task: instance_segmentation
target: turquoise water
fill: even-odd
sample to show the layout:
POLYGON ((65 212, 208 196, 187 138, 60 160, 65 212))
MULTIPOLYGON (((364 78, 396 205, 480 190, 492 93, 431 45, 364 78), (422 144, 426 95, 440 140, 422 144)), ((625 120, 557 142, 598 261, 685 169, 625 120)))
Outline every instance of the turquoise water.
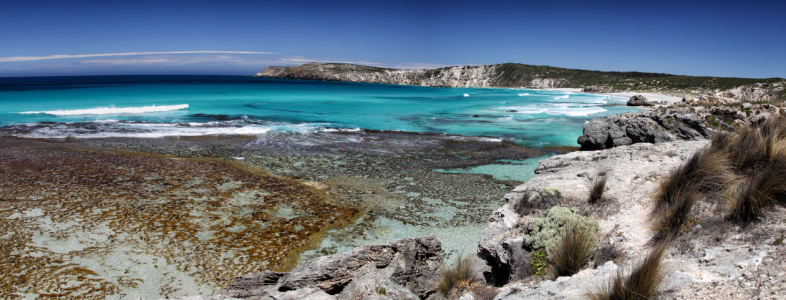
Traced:
POLYGON ((260 135, 273 131, 287 131, 301 133, 341 130, 358 131, 362 129, 444 133, 448 134, 500 138, 531 147, 576 146, 576 138, 581 135, 584 123, 590 119, 636 109, 616 105, 626 101, 608 96, 551 90, 537 90, 494 88, 442 88, 355 83, 306 81, 229 76, 97 76, 90 77, 0 78, 0 126, 5 126, 5 134, 29 137, 145 137, 242 134, 260 135))
POLYGON ((555 155, 553 154, 544 156, 531 158, 523 160, 510 160, 506 159, 500 160, 500 164, 493 164, 483 165, 465 168, 447 169, 435 169, 434 171, 442 173, 459 174, 463 173, 478 174, 487 174, 493 176, 495 179, 505 181, 512 180, 517 181, 526 182, 535 175, 534 171, 538 165, 540 160, 555 155))

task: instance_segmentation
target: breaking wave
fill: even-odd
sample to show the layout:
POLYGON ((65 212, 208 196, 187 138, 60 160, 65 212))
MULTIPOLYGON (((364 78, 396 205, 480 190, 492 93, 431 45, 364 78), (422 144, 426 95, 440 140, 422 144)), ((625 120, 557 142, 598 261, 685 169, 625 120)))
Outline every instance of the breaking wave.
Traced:
POLYGON ((39 111, 20 112, 19 114, 46 114, 60 116, 83 115, 103 115, 114 114, 112 115, 121 114, 138 114, 156 112, 162 112, 180 110, 189 108, 189 104, 180 104, 178 105, 151 106, 133 107, 125 107, 121 108, 113 107, 99 107, 87 109, 65 110, 39 111))

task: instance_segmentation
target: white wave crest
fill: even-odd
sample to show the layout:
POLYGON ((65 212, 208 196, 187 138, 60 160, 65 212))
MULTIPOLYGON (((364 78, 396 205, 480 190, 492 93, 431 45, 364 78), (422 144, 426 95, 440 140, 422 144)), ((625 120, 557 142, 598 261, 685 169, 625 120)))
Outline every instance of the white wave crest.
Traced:
POLYGON ((570 97, 570 95, 562 95, 564 96, 559 96, 555 97, 555 100, 564 99, 566 99, 570 97))
POLYGON ((465 97, 470 97, 470 95, 466 93, 462 95, 465 97))
POLYGON ((135 107, 125 107, 121 108, 113 107, 100 107, 87 109, 67 110, 37 111, 20 112, 19 114, 46 114, 59 116, 82 115, 95 115, 118 114, 136 114, 156 112, 160 112, 180 110, 189 108, 189 104, 180 104, 178 105, 151 106, 135 107))
POLYGON ((528 93, 519 93, 518 96, 527 96, 530 94, 528 93))

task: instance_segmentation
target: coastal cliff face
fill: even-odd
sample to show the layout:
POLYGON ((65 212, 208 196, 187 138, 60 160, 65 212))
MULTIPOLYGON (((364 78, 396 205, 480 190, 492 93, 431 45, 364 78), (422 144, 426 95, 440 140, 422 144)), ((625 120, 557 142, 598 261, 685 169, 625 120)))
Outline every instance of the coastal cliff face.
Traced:
POLYGON ((578 87, 565 78, 548 78, 542 77, 538 74, 531 74, 514 78, 508 76, 511 72, 502 65, 458 66, 427 70, 399 70, 349 64, 327 63, 307 63, 299 66, 283 67, 268 67, 253 76, 261 77, 314 80, 363 82, 371 83, 416 85, 438 87, 508 87, 547 88, 578 87))

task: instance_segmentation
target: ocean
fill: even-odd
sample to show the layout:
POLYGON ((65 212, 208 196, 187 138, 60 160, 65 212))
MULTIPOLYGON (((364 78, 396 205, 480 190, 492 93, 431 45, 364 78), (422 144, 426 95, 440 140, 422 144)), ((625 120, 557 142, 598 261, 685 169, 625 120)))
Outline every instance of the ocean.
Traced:
POLYGON ((534 90, 510 88, 449 88, 275 79, 240 76, 87 76, 83 77, 52 77, 0 78, 0 127, 4 127, 2 134, 33 138, 160 137, 168 136, 247 135, 253 136, 284 132, 303 134, 318 132, 374 130, 441 133, 455 135, 499 138, 532 148, 563 146, 576 146, 576 138, 581 135, 583 124, 590 119, 637 109, 624 106, 625 98, 557 90, 534 90))

